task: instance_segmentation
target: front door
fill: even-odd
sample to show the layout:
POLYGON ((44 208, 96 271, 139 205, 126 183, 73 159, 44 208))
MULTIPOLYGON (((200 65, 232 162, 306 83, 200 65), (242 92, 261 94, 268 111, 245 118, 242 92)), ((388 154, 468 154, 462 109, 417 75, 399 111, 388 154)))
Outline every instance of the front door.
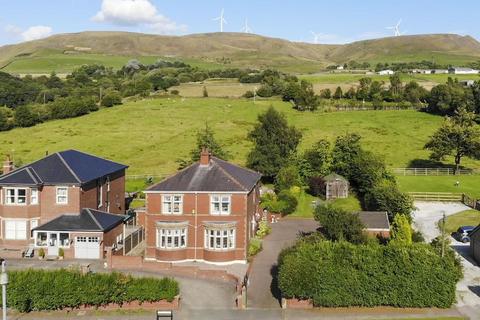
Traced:
POLYGON ((56 233, 48 233, 48 250, 47 255, 50 256, 58 256, 59 247, 58 238, 58 234, 56 233))

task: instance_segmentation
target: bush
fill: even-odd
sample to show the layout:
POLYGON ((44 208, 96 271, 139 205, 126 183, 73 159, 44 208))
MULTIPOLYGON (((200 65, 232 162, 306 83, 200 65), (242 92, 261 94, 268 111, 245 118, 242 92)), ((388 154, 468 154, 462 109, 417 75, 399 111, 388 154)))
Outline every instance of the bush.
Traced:
POLYGON ((280 204, 281 211, 282 215, 287 215, 292 213, 296 210, 298 203, 298 201, 296 197, 292 193, 290 190, 282 190, 278 195, 278 201, 280 204))
POLYGON ((248 257, 250 257, 254 256, 259 253, 262 249, 262 240, 254 237, 255 238, 251 238, 250 241, 248 248, 248 257))
POLYGON ((278 173, 275 179, 275 190, 277 193, 291 188, 292 187, 301 185, 301 178, 298 171, 297 167, 293 165, 288 165, 281 168, 278 173))
POLYGON ((250 99, 248 98, 253 98, 254 96, 254 92, 253 92, 250 90, 249 90, 245 92, 244 97, 250 99))
POLYGON ((268 224, 267 222, 262 220, 261 222, 260 220, 258 231, 257 229, 256 236, 259 238, 263 238, 269 234, 270 234, 271 230, 271 228, 268 224))
POLYGON ((372 307, 376 306, 415 307, 421 308, 430 307, 448 308, 455 302, 456 284, 462 276, 462 271, 454 257, 448 256, 442 259, 431 246, 424 244, 414 244, 410 246, 369 244, 370 245, 355 245, 345 242, 336 242, 322 241, 312 243, 301 241, 295 247, 282 251, 279 261, 279 273, 278 284, 284 298, 312 299, 315 306, 332 307, 346 307, 351 306, 372 307))
POLYGON ((357 214, 351 213, 339 208, 329 205, 320 205, 315 209, 314 216, 315 220, 319 222, 322 228, 322 232, 328 240, 337 241, 346 241, 357 244, 366 242, 366 236, 364 233, 364 226, 357 214))
POLYGON ((167 278, 160 279, 152 278, 142 278, 138 279, 131 276, 118 273, 102 274, 89 274, 83 275, 76 271, 60 270, 52 271, 28 269, 28 270, 8 272, 10 280, 7 289, 9 306, 21 312, 48 310, 59 310, 67 308, 75 308, 83 306, 100 306, 112 303, 120 304, 133 301, 150 302, 163 300, 172 301, 179 292, 179 286, 175 280, 167 278))
POLYGON ((37 115, 33 113, 29 105, 22 105, 17 107, 16 106, 14 120, 15 118, 15 125, 19 127, 30 127, 40 122, 37 115))
POLYGON ((398 213, 406 216, 411 219, 410 215, 414 207, 412 199, 406 194, 400 191, 395 182, 385 180, 374 185, 370 191, 365 196, 365 205, 367 210, 378 211, 387 211, 390 220, 392 221, 398 213))
POLYGON ((99 110, 93 98, 67 97, 69 98, 59 98, 55 101, 49 104, 51 119, 62 119, 75 117, 87 114, 91 111, 99 110))
POLYGON ((179 95, 180 92, 178 91, 180 90, 174 89, 169 92, 173 95, 179 95))
POLYGON ((314 196, 318 196, 317 197, 325 194, 325 184, 323 178, 320 176, 314 176, 309 179, 309 193, 314 196))
POLYGON ((120 94, 118 92, 114 91, 115 92, 110 92, 105 95, 102 99, 101 101, 101 105, 105 107, 111 107, 115 105, 119 105, 122 104, 122 98, 120 94))

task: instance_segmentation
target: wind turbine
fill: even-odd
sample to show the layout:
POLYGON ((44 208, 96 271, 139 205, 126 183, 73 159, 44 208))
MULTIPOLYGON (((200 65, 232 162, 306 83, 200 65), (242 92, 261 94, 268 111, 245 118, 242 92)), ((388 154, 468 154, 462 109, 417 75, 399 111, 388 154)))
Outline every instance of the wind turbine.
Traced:
POLYGON ((220 32, 223 32, 223 25, 226 24, 227 24, 227 22, 224 18, 224 9, 222 8, 220 16, 211 20, 215 21, 219 21, 220 25, 220 32))
POLYGON ((394 36, 400 36, 406 32, 401 33, 400 28, 399 28, 402 21, 402 20, 401 18, 395 26, 388 27, 385 29, 394 30, 394 36))
POLYGON ((246 17, 244 26, 241 31, 245 33, 252 33, 252 29, 249 27, 248 22, 248 17, 247 19, 246 17))
POLYGON ((319 43, 319 39, 321 35, 320 33, 316 33, 312 31, 310 31, 313 36, 313 42, 314 44, 318 44, 319 43))

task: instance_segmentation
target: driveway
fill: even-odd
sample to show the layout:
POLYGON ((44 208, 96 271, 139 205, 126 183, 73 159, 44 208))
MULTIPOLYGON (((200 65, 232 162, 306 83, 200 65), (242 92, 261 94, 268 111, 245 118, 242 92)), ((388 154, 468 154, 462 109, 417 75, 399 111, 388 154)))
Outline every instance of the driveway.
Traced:
MULTIPOLYGON (((464 271, 464 277, 457 285, 457 308, 464 314, 472 319, 480 319, 480 267, 469 257, 469 244, 464 244, 451 238, 452 246, 460 256, 464 271)), ((446 216, 448 216, 471 208, 459 203, 421 202, 415 202, 417 209, 414 213, 414 227, 422 232, 427 242, 429 242, 434 238, 439 235, 439 230, 437 226, 438 221, 442 218, 444 211, 446 216)))
POLYGON ((277 258, 282 249, 292 245, 300 232, 310 232, 314 231, 319 227, 318 223, 312 219, 284 219, 272 225, 272 232, 263 241, 263 249, 253 260, 249 281, 249 285, 247 289, 247 308, 280 308, 280 293, 276 281, 277 265, 277 258))

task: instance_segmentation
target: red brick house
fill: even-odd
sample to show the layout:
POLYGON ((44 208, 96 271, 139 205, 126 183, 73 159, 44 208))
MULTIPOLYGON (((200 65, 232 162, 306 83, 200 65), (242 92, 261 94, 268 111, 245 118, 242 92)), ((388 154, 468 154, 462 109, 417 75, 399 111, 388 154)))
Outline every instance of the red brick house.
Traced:
POLYGON ((261 175, 255 172, 211 156, 207 151, 203 151, 200 160, 183 170, 146 190, 146 207, 144 212, 137 212, 145 228, 146 238, 145 259, 164 261, 184 261, 188 260, 221 263, 246 262, 247 256, 247 250, 250 239, 254 234, 259 214, 259 187, 261 175))
MULTIPOLYGON (((57 255, 60 247, 66 251, 71 248, 80 248, 89 246, 100 253, 90 254, 90 257, 97 258, 102 256, 100 248, 104 245, 111 245, 115 243, 106 243, 105 239, 118 238, 119 228, 105 227, 101 236, 93 234, 85 238, 71 233, 71 228, 78 232, 84 231, 88 234, 92 229, 81 230, 74 219, 64 219, 51 230, 44 229, 48 223, 64 215, 71 216, 81 216, 88 220, 81 210, 85 208, 90 208, 99 214, 92 214, 98 226, 99 221, 110 220, 112 214, 121 215, 121 219, 114 219, 118 225, 122 224, 125 212, 125 171, 127 166, 91 155, 74 150, 68 150, 49 155, 44 158, 17 169, 14 168, 11 160, 8 157, 3 166, 3 174, 0 178, 0 247, 21 249, 32 245, 38 248, 43 247, 51 255, 57 255), (88 244, 84 244, 84 239, 88 244), (38 228, 39 232, 34 231, 38 228)), ((72 256, 76 257, 87 257, 80 252, 80 256, 73 249, 72 256)), ((95 232, 101 231, 99 227, 95 232)))

